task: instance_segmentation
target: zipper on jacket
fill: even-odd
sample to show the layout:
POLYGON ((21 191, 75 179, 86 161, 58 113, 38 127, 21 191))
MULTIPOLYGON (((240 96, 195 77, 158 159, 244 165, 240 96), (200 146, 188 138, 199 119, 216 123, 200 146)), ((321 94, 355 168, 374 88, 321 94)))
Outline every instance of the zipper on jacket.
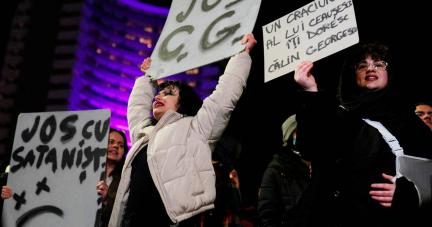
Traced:
MULTIPOLYGON (((158 123, 150 134, 149 138, 148 147, 148 151, 151 151, 150 156, 154 157, 154 152, 150 146, 150 144, 154 144, 153 143, 155 136, 160 129, 170 120, 176 116, 177 112, 173 112, 162 122, 158 122, 158 123)), ((158 183, 157 188, 163 202, 167 211, 167 213, 171 219, 175 220, 176 226, 177 226, 179 222, 177 220, 171 213, 171 211, 166 200, 166 196, 163 189, 163 185, 161 185, 161 180, 158 172, 156 170, 155 176, 158 177, 157 182, 158 183)), ((156 163, 154 158, 151 159, 152 164, 156 165, 158 163, 156 163)), ((149 165, 149 169, 151 173, 151 169, 149 165)), ((154 182, 156 186, 156 183, 154 179, 153 179, 154 182)), ((154 168, 153 171, 155 171, 154 168)))

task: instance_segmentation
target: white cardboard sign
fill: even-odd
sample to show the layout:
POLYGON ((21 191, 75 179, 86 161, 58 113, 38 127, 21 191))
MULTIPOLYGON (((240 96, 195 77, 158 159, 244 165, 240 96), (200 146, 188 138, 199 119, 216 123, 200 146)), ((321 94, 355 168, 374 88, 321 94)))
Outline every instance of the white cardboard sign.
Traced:
POLYGON ((263 26, 263 30, 265 69, 265 82, 269 81, 293 71, 300 62, 305 60, 316 61, 346 48, 359 42, 358 32, 353 4, 352 0, 318 0, 312 2, 289 14, 275 21, 263 26))
POLYGON ((101 198, 97 193, 96 186, 99 181, 104 178, 105 172, 106 152, 109 134, 110 110, 92 110, 90 111, 53 112, 21 114, 18 119, 14 141, 7 184, 11 188, 13 193, 12 197, 4 201, 2 220, 3 227, 21 227, 25 226, 38 227, 54 227, 99 226, 101 203, 101 198))
POLYGON ((244 50, 245 46, 240 44, 245 35, 252 31, 260 8, 261 0, 204 0, 200 1, 194 0, 173 0, 168 17, 160 37, 151 56, 152 61, 151 66, 147 71, 147 75, 155 79, 159 79, 205 65, 234 55, 244 50))

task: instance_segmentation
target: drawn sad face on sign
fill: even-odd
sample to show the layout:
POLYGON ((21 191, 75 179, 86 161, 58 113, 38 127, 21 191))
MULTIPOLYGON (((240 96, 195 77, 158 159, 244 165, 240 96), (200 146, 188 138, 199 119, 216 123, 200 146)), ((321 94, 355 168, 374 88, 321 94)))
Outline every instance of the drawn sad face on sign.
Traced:
POLYGON ((110 114, 110 110, 98 110, 94 111, 83 111, 23 114, 19 117, 15 136, 11 162, 11 170, 9 174, 8 185, 13 191, 13 197, 5 201, 3 212, 3 226, 7 227, 18 226, 94 226, 98 224, 100 215, 101 199, 97 194, 95 188, 96 184, 104 178, 105 162, 107 149, 110 114))

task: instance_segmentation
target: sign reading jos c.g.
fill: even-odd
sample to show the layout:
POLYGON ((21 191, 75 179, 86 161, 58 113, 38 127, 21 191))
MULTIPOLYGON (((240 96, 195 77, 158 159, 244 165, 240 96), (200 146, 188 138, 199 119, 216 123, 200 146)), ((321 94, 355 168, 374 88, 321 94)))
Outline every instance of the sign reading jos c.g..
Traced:
POLYGON ((168 17, 160 37, 151 56, 152 61, 151 66, 146 72, 151 78, 159 79, 194 68, 208 64, 236 54, 243 50, 245 46, 241 45, 241 41, 245 35, 252 31, 260 8, 261 0, 204 0, 200 1, 194 0, 173 0, 168 17))
POLYGON ((98 182, 104 178, 106 155, 109 134, 110 110, 93 110, 91 111, 52 112, 21 114, 18 119, 14 140, 7 185, 13 190, 13 196, 4 202, 2 223, 4 227, 19 227, 24 226, 41 227, 58 226, 69 227, 80 226, 94 226, 99 224, 101 200, 97 193, 96 186, 98 182))
POLYGON ((316 61, 346 48, 359 42, 358 32, 352 0, 316 0, 293 12, 275 21, 263 26, 265 67, 265 83, 295 70, 295 68, 302 60, 316 61))

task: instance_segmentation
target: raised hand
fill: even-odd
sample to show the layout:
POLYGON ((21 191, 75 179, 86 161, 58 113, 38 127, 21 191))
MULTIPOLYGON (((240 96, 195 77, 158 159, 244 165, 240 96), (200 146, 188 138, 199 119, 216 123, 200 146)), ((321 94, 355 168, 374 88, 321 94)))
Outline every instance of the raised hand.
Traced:
POLYGON ((253 47, 257 42, 254 37, 252 33, 250 33, 246 35, 243 39, 241 43, 242 45, 246 44, 245 52, 250 53, 250 52, 253 47))
POLYGON ((146 58, 143 62, 141 66, 141 71, 145 74, 147 69, 150 67, 151 61, 150 57, 146 58))
POLYGON ((316 92, 318 91, 317 86, 317 85, 314 78, 310 73, 311 68, 313 67, 313 63, 310 61, 302 61, 296 68, 294 77, 295 81, 307 91, 316 92))

